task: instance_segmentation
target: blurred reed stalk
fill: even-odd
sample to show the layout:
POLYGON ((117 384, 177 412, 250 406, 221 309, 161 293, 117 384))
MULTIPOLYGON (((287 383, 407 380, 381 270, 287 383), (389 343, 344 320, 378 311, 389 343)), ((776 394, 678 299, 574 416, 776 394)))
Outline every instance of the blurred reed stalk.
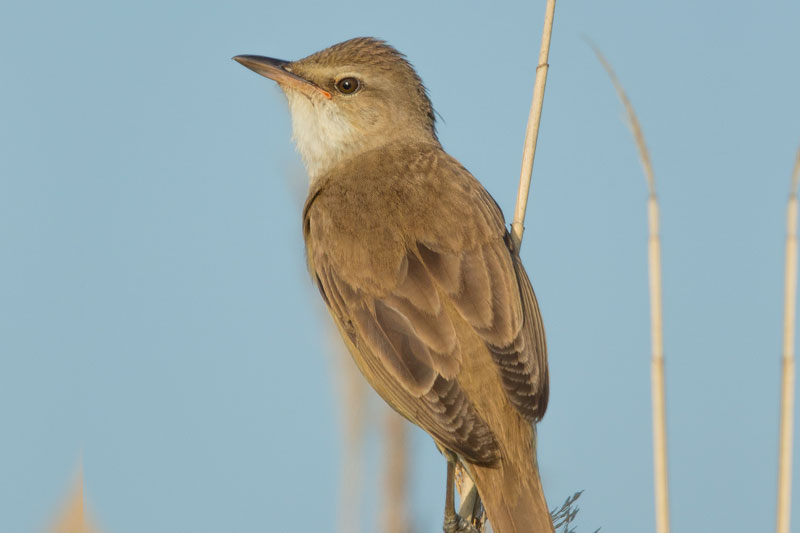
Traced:
POLYGON ((46 530, 49 533, 99 533, 99 529, 96 526, 86 510, 84 504, 84 491, 82 465, 82 458, 79 462, 76 478, 56 519, 46 530))
POLYGON ((408 436, 406 420, 393 410, 387 407, 383 407, 384 429, 385 471, 383 478, 384 486, 381 518, 382 524, 380 531, 386 533, 409 533, 411 529, 408 499, 408 436))
POLYGON ((787 231, 785 251, 784 312, 783 335, 783 344, 780 415, 777 514, 776 529, 777 533, 789 533, 790 527, 792 468, 795 367, 794 353, 798 259, 797 238, 798 196, 798 181, 800 177, 800 150, 799 148, 792 175, 787 210, 787 231))
POLYGON ((648 260, 651 320, 651 378, 652 400, 655 504, 657 533, 669 533, 669 501, 667 457, 663 339, 662 316, 661 257, 659 230, 659 208, 656 194, 654 173, 642 130, 632 105, 611 66, 597 47, 589 43, 609 76, 624 107, 636 144, 648 185, 648 260))
POLYGON ((524 229, 524 221, 529 193, 533 165, 543 104, 547 75, 549 67, 548 63, 550 44, 554 18, 555 0, 547 0, 540 52, 536 72, 533 95, 526 130, 519 186, 513 221, 511 227, 511 236, 516 250, 520 251, 524 229))
POLYGON ((340 480, 337 515, 337 530, 341 533, 350 533, 360 531, 360 526, 362 495, 362 473, 363 469, 365 436, 364 423, 365 416, 364 409, 368 398, 363 380, 334 327, 329 323, 327 328, 328 338, 328 345, 333 356, 334 364, 337 369, 337 392, 340 399, 340 412, 342 443, 340 480))

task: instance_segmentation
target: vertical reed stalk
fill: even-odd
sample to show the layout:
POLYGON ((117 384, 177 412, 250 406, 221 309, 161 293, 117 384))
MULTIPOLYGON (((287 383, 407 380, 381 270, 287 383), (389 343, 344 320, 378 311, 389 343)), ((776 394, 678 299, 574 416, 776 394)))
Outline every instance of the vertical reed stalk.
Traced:
POLYGON ((787 232, 785 254, 783 345, 781 391, 777 510, 776 533, 789 533, 790 529, 793 435, 795 364, 794 350, 795 338, 796 303, 798 258, 797 239, 798 197, 798 180, 800 176, 800 150, 799 148, 793 171, 787 209, 787 232))
MULTIPOLYGON (((535 153, 537 143, 549 64, 549 52, 555 12, 556 0, 547 0, 540 49, 536 71, 532 100, 526 130, 518 191, 513 220, 511 226, 511 237, 515 248, 518 252, 521 246, 524 229, 524 220, 526 212, 535 153)), ((465 498, 469 497, 474 484, 468 475, 464 477, 463 473, 459 478, 458 485, 460 500, 460 507, 471 507, 472 503, 465 502, 465 498)))
POLYGON ((549 67, 548 61, 555 7, 555 0, 547 0, 540 52, 536 72, 532 101, 526 131, 519 186, 511 232, 512 239, 516 249, 520 250, 524 229, 524 221, 529 193, 533 165, 543 104, 547 75, 549 67))
POLYGON ((651 377, 653 431, 654 483, 656 514, 656 532, 661 533, 669 533, 669 504, 665 391, 663 345, 661 275, 661 260, 658 206, 656 195, 652 193, 648 200, 649 237, 648 242, 648 261, 651 302, 651 330, 652 342, 651 377))
POLYGON ((655 505, 657 533, 669 533, 669 503, 666 418, 662 315, 661 256, 659 230, 659 211, 652 166, 642 130, 632 105, 612 68, 600 51, 590 43, 599 60, 608 74, 624 107, 636 144, 648 185, 648 225, 649 229, 648 248, 648 260, 651 320, 651 379, 652 401, 655 505))

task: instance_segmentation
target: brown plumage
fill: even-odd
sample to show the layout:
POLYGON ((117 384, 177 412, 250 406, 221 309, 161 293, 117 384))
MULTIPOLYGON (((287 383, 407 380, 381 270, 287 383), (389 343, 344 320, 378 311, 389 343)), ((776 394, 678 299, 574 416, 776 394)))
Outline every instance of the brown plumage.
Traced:
POLYGON ((347 41, 294 63, 282 63, 273 70, 239 61, 281 83, 290 100, 296 141, 311 174, 311 186, 302 216, 309 270, 363 376, 389 405, 430 434, 439 446, 455 454, 473 477, 495 533, 552 531, 549 515, 537 472, 534 424, 544 415, 548 397, 548 375, 544 331, 537 302, 523 265, 512 246, 500 208, 477 180, 442 149, 434 132, 433 111, 421 81, 402 55, 381 41, 366 38, 347 41), (354 94, 337 92, 343 78, 358 80, 354 94), (299 85, 300 89, 287 89, 287 78, 299 85))

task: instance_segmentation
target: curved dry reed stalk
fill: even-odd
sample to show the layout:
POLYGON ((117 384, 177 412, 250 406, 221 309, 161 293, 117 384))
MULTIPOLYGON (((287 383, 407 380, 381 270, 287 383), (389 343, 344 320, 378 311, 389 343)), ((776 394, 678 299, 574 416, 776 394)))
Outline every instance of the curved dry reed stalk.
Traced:
POLYGON ((590 41, 590 45, 608 74, 623 105, 635 140, 648 185, 648 225, 649 229, 648 246, 648 257, 651 321, 651 378, 654 454, 654 483, 656 518, 656 532, 661 533, 669 533, 669 501, 667 456, 663 340, 661 274, 661 257, 659 231, 659 215, 654 176, 652 166, 642 130, 632 105, 612 68, 600 51, 590 41))
POLYGON ((548 0, 547 3, 540 52, 537 66, 531 107, 527 124, 519 186, 513 221, 511 227, 511 235, 516 249, 520 250, 524 229, 524 221, 529 193, 533 165, 543 104, 547 75, 549 67, 548 61, 555 7, 555 0, 548 0))
POLYGON ((783 345, 780 411, 780 423, 777 510, 776 533, 789 533, 790 526, 792 466, 795 366, 794 348, 795 340, 795 331, 798 255, 797 242, 798 196, 798 180, 800 180, 800 150, 799 148, 792 175, 787 210, 787 231, 785 251, 784 313, 783 334, 783 345))

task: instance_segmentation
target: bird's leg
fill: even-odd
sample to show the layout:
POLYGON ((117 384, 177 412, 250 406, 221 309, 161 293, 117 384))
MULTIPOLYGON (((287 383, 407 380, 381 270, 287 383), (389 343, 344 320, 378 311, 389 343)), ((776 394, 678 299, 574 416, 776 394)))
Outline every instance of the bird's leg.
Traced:
MULTIPOLYGON (((443 529, 444 533, 479 533, 470 523, 469 520, 465 520, 460 514, 455 512, 454 491, 455 479, 456 457, 450 453, 444 453, 447 460, 447 481, 445 503, 445 508, 443 529)), ((475 504, 476 500, 473 498, 471 503, 475 504)))
POLYGON ((447 460, 446 489, 444 520, 443 529, 444 533, 457 533, 459 530, 460 517, 455 513, 454 490, 455 478, 454 480, 455 465, 449 456, 447 460))

